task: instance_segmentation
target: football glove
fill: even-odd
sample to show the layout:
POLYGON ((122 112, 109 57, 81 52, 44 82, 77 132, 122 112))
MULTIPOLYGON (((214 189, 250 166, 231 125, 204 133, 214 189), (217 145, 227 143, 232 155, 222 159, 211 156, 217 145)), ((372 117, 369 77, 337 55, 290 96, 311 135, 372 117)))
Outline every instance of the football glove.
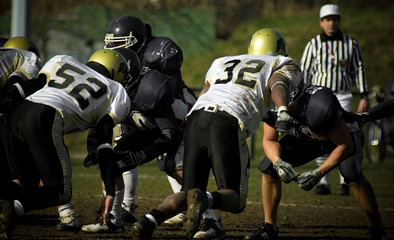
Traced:
POLYGON ((289 183, 294 180, 295 181, 297 181, 298 173, 292 166, 292 165, 286 162, 279 158, 273 165, 280 179, 285 183, 289 183))
POLYGON ((362 128, 365 124, 370 118, 370 114, 369 112, 357 113, 344 111, 343 118, 346 121, 344 122, 350 123, 357 122, 360 128, 362 128))
POLYGON ((117 151, 116 153, 117 157, 116 155, 117 160, 116 161, 118 166, 122 172, 124 171, 131 170, 135 168, 145 160, 140 152, 121 151, 117 151))
POLYGON ((303 190, 308 191, 312 189, 320 180, 322 177, 322 175, 318 169, 313 169, 315 170, 308 171, 301 174, 298 178, 298 186, 302 188, 303 190))
POLYGON ((91 151, 93 152, 89 152, 87 156, 85 158, 84 162, 84 166, 87 168, 93 165, 96 165, 98 162, 98 153, 95 151, 91 151))
POLYGON ((275 125, 276 130, 281 133, 286 133, 291 128, 293 123, 295 122, 293 118, 288 114, 286 106, 282 106, 278 108, 277 119, 275 125))

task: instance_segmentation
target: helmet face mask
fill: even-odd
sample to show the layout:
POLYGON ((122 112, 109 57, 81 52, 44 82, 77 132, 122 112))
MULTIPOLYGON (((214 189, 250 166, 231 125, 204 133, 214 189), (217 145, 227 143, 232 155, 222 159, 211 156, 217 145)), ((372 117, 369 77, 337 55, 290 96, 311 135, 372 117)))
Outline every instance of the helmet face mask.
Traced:
POLYGON ((281 34, 277 30, 269 28, 264 28, 255 32, 252 36, 249 42, 248 50, 248 54, 259 55, 280 55, 287 56, 287 50, 285 40, 281 34))
POLYGON ((107 33, 104 40, 105 44, 104 48, 106 49, 110 49, 125 48, 129 48, 138 42, 137 38, 135 36, 134 37, 132 32, 131 31, 129 36, 123 36, 117 37, 112 33, 107 33))
POLYGON ((129 48, 137 53, 139 52, 144 45, 147 38, 147 31, 145 23, 137 17, 128 15, 119 17, 114 20, 108 25, 106 33, 104 40, 105 44, 104 49, 114 49, 118 48, 123 47, 129 48))

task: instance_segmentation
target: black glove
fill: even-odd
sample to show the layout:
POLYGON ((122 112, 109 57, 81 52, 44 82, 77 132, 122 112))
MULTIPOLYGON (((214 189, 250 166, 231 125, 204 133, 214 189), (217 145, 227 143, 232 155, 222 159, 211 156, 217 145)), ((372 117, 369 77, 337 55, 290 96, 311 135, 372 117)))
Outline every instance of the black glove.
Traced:
POLYGON ((308 191, 312 189, 320 180, 322 177, 322 175, 318 169, 313 169, 315 170, 308 171, 301 174, 298 178, 298 186, 302 188, 303 190, 308 191))
POLYGON ((278 110, 278 116, 275 125, 276 130, 281 133, 286 133, 292 126, 295 121, 288 113, 287 111, 287 107, 285 106, 281 106, 278 110))
POLYGON ((121 151, 117 151, 116 154, 116 162, 118 166, 122 172, 129 170, 131 170, 135 168, 142 163, 143 163, 144 159, 141 153, 139 152, 121 151))
POLYGON ((350 123, 357 122, 360 128, 362 128, 365 124, 366 122, 370 120, 370 116, 369 112, 359 113, 350 112, 344 111, 343 118, 344 119, 346 123, 350 123))
POLYGON ((273 166, 281 180, 285 183, 289 183, 294 180, 295 181, 297 181, 298 173, 292 166, 292 165, 286 162, 281 159, 278 159, 274 164, 273 166))
POLYGON ((95 151, 91 151, 93 152, 89 152, 87 156, 85 158, 84 162, 84 166, 87 168, 93 165, 96 165, 98 162, 98 153, 95 151))

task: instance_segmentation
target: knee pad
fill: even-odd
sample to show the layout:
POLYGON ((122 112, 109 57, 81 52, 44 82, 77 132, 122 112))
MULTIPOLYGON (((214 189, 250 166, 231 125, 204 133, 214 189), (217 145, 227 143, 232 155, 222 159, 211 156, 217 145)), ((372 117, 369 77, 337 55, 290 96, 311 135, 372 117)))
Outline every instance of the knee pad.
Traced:
POLYGON ((271 175, 271 176, 276 178, 279 179, 279 177, 277 173, 273 167, 273 165, 271 161, 266 157, 264 157, 260 163, 259 166, 260 173, 261 172, 265 174, 271 175))
POLYGON ((235 211, 234 211, 231 213, 237 214, 243 212, 246 206, 244 204, 243 206, 239 206, 239 208, 235 211))

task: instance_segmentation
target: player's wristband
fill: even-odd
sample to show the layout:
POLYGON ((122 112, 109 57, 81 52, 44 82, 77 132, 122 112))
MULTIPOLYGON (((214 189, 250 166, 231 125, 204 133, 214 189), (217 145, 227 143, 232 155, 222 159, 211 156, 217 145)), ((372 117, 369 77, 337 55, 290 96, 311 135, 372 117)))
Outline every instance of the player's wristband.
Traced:
POLYGON ((97 153, 100 149, 106 149, 104 148, 111 149, 113 152, 113 148, 111 144, 107 143, 102 143, 104 144, 99 145, 97 149, 97 153))

